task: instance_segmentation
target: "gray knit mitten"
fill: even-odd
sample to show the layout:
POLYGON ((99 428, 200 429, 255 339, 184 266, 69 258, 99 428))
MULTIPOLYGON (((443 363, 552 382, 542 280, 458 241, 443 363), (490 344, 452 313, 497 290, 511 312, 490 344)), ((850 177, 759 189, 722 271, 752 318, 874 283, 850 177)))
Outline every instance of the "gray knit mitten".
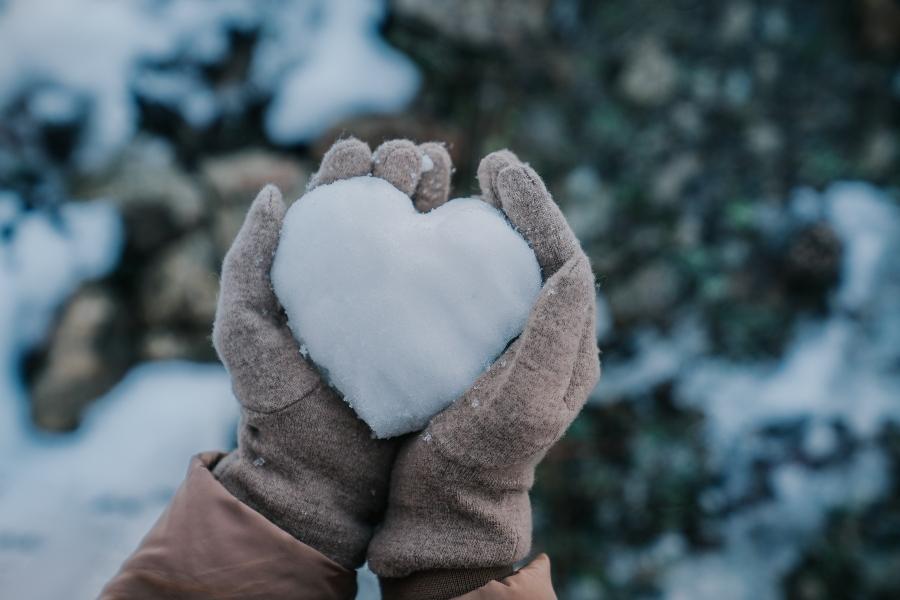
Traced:
POLYGON ((405 441, 394 464, 386 518, 369 546, 369 566, 380 576, 385 599, 441 600, 463 594, 512 571, 512 564, 528 555, 531 542, 531 510, 528 496, 537 463, 560 437, 578 413, 599 376, 598 351, 595 338, 595 282, 587 257, 538 175, 506 150, 486 156, 478 170, 484 200, 502 209, 535 250, 545 282, 524 331, 460 399, 432 420, 426 431, 405 441))
MULTIPOLYGON (((279 191, 273 185, 261 190, 224 261, 219 302, 213 332, 214 346, 232 378, 233 390, 242 407, 238 447, 215 467, 215 476, 236 497, 297 538, 349 569, 361 565, 374 527, 383 515, 391 466, 397 447, 397 440, 376 440, 367 426, 340 397, 338 393, 322 381, 316 367, 303 358, 270 282, 270 272, 286 209, 279 191)), ((342 179, 371 174, 385 179, 410 196, 420 210, 445 201, 449 190, 451 162, 444 148, 436 143, 417 146, 405 140, 386 142, 373 155, 368 146, 354 138, 337 142, 324 157, 319 171, 312 177, 310 188, 342 179), (423 170, 424 155, 431 159, 430 170, 423 170)))

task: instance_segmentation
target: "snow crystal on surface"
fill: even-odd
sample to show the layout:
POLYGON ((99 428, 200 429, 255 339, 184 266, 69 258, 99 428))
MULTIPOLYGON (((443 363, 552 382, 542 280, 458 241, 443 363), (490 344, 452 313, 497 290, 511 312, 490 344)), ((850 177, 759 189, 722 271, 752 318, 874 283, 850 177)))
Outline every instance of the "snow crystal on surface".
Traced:
POLYGON ((541 286, 540 268, 529 246, 496 209, 477 199, 455 199, 427 214, 416 213, 409 198, 381 178, 361 177, 317 188, 294 203, 287 214, 272 271, 273 284, 295 334, 337 388, 379 437, 388 437, 423 428, 428 419, 461 395, 523 328, 541 286))
POLYGON ((338 120, 360 112, 399 110, 418 88, 418 74, 411 62, 380 39, 377 28, 385 13, 384 0, 223 0, 215 3, 186 0, 111 2, 103 0, 8 0, 0 5, 0 110, 24 94, 39 94, 34 107, 54 119, 86 101, 89 127, 80 147, 81 164, 95 167, 134 134, 138 118, 133 89, 180 112, 192 126, 205 127, 238 94, 256 94, 273 99, 265 120, 268 136, 280 143, 303 142, 322 132, 338 120), (220 59, 228 52, 230 31, 258 32, 259 39, 244 91, 225 90, 223 98, 217 99, 213 87, 202 78, 202 66, 220 59), (177 58, 182 69, 156 67, 177 58), (48 98, 39 97, 48 87, 54 91, 48 98))

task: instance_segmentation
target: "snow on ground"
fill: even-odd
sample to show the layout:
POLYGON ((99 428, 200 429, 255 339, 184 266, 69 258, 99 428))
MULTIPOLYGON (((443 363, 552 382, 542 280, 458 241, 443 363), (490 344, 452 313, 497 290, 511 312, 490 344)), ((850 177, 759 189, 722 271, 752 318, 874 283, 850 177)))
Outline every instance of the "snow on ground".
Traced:
MULTIPOLYGON (((770 363, 733 363, 705 356, 696 323, 674 329, 670 339, 649 332, 635 363, 643 377, 615 374, 630 365, 605 364, 607 380, 617 381, 620 394, 649 380, 675 376, 678 401, 698 408, 706 414, 708 443, 714 463, 727 478, 703 500, 714 506, 741 494, 752 460, 773 450, 760 431, 770 424, 804 422, 803 456, 824 462, 814 470, 792 457, 778 462, 769 476, 773 496, 732 511, 723 520, 723 548, 703 554, 688 554, 684 541, 668 536, 650 550, 668 565, 663 589, 669 598, 776 598, 780 576, 792 565, 803 542, 818 529, 830 508, 865 503, 881 495, 888 480, 887 466, 873 439, 885 420, 900 420, 900 380, 894 367, 900 360, 900 303, 900 264, 896 259, 900 237, 899 209, 881 191, 864 184, 838 184, 819 194, 804 192, 795 199, 797 214, 811 213, 826 218, 844 242, 843 273, 827 319, 800 324, 782 360, 770 363), (834 423, 842 423, 857 442, 857 450, 845 457, 839 452, 834 423)), ((92 597, 152 524, 183 476, 189 456, 199 450, 229 446, 237 413, 226 374, 220 366, 171 363, 141 365, 90 410, 79 432, 54 437, 30 429, 18 366, 22 353, 42 335, 58 305, 84 280, 101 276, 115 265, 121 243, 121 225, 113 210, 101 203, 65 204, 53 220, 43 213, 24 212, 15 195, 0 193, 0 360, 0 592, 5 596, 43 599, 92 597)), ((369 600, 379 597, 371 575, 363 573, 360 597, 369 600)))
MULTIPOLYGON (((43 335, 57 308, 84 281, 103 276, 117 264, 122 238, 121 222, 111 206, 101 203, 64 203, 56 220, 37 212, 25 212, 15 195, 0 191, 0 232, 13 232, 0 240, 0 596, 33 600, 93 599, 153 524, 182 479, 191 456, 201 450, 226 449, 232 445, 238 406, 231 393, 229 379, 222 366, 171 362, 146 364, 133 369, 115 389, 92 405, 76 433, 54 435, 35 432, 28 421, 26 393, 18 370, 22 354, 43 335)), ((359 600, 377 600, 380 596, 373 574, 361 570, 359 600)))
POLYGON ((229 447, 236 420, 236 403, 231 396, 229 379, 221 366, 178 363, 150 364, 136 368, 112 392, 92 406, 79 432, 55 436, 36 432, 27 423, 27 401, 18 370, 21 354, 43 334, 55 310, 82 281, 102 276, 116 265, 122 240, 121 221, 110 206, 99 203, 64 204, 56 220, 37 212, 23 212, 15 198, 7 194, 0 199, 0 229, 13 232, 7 240, 0 240, 0 438, 0 592, 1 596, 42 600, 92 598, 153 523, 184 474, 190 456, 200 450, 229 447))
POLYGON ((763 600, 782 598, 781 578, 797 559, 797 552, 810 535, 820 528, 829 510, 867 502, 883 494, 887 466, 878 450, 865 450, 856 454, 850 461, 826 470, 816 470, 789 464, 779 467, 773 479, 775 500, 745 509, 728 519, 723 532, 723 549, 715 552, 688 555, 677 560, 665 576, 663 582, 664 596, 671 600, 704 600, 708 599, 763 600))
POLYGON ((767 451, 759 429, 770 423, 805 422, 803 452, 809 460, 827 459, 837 453, 836 423, 843 424, 862 447, 851 458, 815 471, 789 460, 779 465, 770 478, 774 488, 773 500, 740 512, 727 523, 725 551, 716 557, 703 556, 686 560, 670 572, 668 589, 671 598, 779 598, 779 578, 791 567, 802 544, 819 528, 829 509, 868 503, 883 494, 888 480, 887 467, 873 440, 886 421, 900 421, 900 377, 895 370, 900 358, 900 302, 900 211, 886 194, 864 183, 835 183, 820 196, 802 190, 793 202, 810 203, 829 222, 844 243, 841 282, 832 299, 829 319, 801 324, 779 365, 743 365, 703 359, 683 376, 678 393, 682 401, 700 407, 706 415, 714 459, 729 477, 724 494, 738 490, 754 455, 767 451))
POLYGON ((765 421, 784 420, 814 414, 818 421, 842 420, 859 436, 871 438, 886 417, 900 417, 900 381, 890 375, 891 363, 900 357, 896 342, 900 326, 900 264, 896 259, 900 250, 900 213, 887 197, 873 187, 863 184, 838 184, 830 188, 820 199, 823 213, 844 243, 841 283, 832 300, 831 315, 826 321, 802 323, 779 366, 759 365, 753 368, 718 362, 707 362, 693 370, 683 384, 682 395, 689 402, 699 402, 713 423, 717 446, 724 447, 765 421))
POLYGON ((0 4, 0 110, 23 96, 29 99, 28 108, 38 119, 53 122, 72 120, 82 110, 87 113, 88 126, 79 157, 84 166, 96 166, 132 136, 137 126, 138 109, 133 96, 135 90, 181 113, 187 122, 199 128, 208 124, 222 112, 255 96, 273 99, 266 117, 267 134, 278 143, 305 142, 343 118, 361 112, 379 112, 400 109, 418 88, 418 72, 409 60, 386 44, 376 30, 385 13, 384 0, 223 0, 214 3, 191 0, 142 0, 131 2, 111 2, 104 0, 8 0, 0 4), (203 78, 203 67, 221 60, 229 52, 229 33, 258 31, 259 39, 246 80, 217 90, 203 78), (165 66, 177 59, 178 68, 165 66))
POLYGON ((5 470, 10 476, 0 496, 0 588, 11 597, 53 600, 59 598, 92 599, 152 525, 183 478, 190 456, 201 450, 227 448, 236 422, 236 404, 231 396, 229 379, 220 366, 181 363, 147 364, 133 370, 112 392, 92 406, 80 431, 57 438, 36 435, 5 470))
POLYGON ((77 287, 83 280, 99 277, 112 269, 118 260, 123 232, 118 215, 110 205, 99 203, 70 204, 62 206, 53 219, 44 214, 25 212, 19 199, 10 192, 0 193, 0 232, 10 232, 10 240, 0 237, 0 360, 0 452, 5 456, 9 447, 20 443, 27 420, 23 390, 17 372, 21 353, 40 340, 56 309, 77 287))
POLYGON ((780 597, 780 578, 793 565, 804 542, 818 530, 829 510, 869 502, 883 494, 888 480, 887 465, 873 440, 886 421, 900 421, 900 377, 895 370, 900 361, 900 260, 900 210, 883 192, 866 183, 837 183, 821 194, 801 189, 791 201, 792 219, 807 220, 825 219, 840 237, 844 246, 840 286, 834 291, 827 319, 805 321, 797 327, 783 357, 779 361, 738 363, 706 356, 700 324, 688 317, 669 336, 649 331, 638 337, 636 357, 624 363, 605 362, 603 378, 591 401, 602 402, 615 397, 638 396, 660 381, 674 380, 678 401, 703 411, 712 467, 726 476, 721 488, 712 489, 702 500, 714 509, 741 499, 752 479, 752 465, 759 459, 774 459, 777 464, 768 479, 773 491, 771 499, 753 502, 725 516, 722 550, 691 556, 681 550, 666 563, 671 565, 662 585, 668 598, 708 598, 763 599, 780 597), (824 468, 810 469, 765 436, 765 427, 788 423, 803 426, 802 460, 826 462, 824 468), (844 426, 861 449, 842 459, 837 424, 844 426))

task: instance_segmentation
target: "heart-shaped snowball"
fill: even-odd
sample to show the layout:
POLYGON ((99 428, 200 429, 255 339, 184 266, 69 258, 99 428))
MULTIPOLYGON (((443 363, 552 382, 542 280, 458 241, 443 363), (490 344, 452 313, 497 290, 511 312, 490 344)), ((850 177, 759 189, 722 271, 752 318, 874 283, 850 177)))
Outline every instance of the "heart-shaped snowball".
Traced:
POLYGON ((455 199, 425 214, 416 212, 410 198, 381 178, 357 177, 318 187, 295 202, 287 212, 271 273, 272 283, 303 353, 308 355, 380 439, 422 429, 432 417, 457 399, 523 329, 541 287, 541 272, 533 251, 499 211, 477 198, 455 199))

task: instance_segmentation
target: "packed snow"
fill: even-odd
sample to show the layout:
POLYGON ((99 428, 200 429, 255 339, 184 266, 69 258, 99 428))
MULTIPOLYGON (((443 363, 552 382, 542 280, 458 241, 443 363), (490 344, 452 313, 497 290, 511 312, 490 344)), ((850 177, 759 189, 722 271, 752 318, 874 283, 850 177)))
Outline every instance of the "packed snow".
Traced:
POLYGON ((271 100, 265 119, 266 134, 277 143, 296 143, 310 140, 341 119, 358 113, 391 111, 401 108, 417 91, 419 76, 412 62, 381 40, 377 29, 386 12, 383 0, 223 0, 215 3, 178 0, 111 2, 103 0, 10 0, 0 3, 0 111, 24 97, 35 117, 52 122, 77 119, 83 110, 88 124, 78 154, 83 166, 93 167, 105 160, 134 134, 139 118, 135 92, 180 113, 193 127, 204 127, 221 114, 261 100, 271 100), (254 34, 257 40, 245 80, 222 86, 208 82, 203 69, 222 60, 229 54, 232 33, 254 34))
POLYGON ((532 250, 498 210, 475 198, 455 199, 426 214, 416 212, 410 198, 379 177, 359 177, 316 188, 297 201, 287 212, 272 270, 273 286, 289 318, 292 331, 334 385, 379 438, 391 437, 423 428, 430 418, 459 397, 523 329, 541 286, 541 272, 532 250))

